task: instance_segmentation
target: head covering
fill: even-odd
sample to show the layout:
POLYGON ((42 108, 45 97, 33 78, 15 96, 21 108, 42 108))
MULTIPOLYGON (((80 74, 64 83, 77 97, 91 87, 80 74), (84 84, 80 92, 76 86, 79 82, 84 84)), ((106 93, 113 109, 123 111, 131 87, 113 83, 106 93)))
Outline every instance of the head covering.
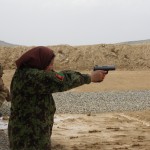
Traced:
POLYGON ((42 46, 38 46, 38 47, 33 48, 28 51, 21 56, 16 62, 17 68, 26 67, 32 68, 36 68, 42 70, 46 69, 46 68, 50 63, 51 61, 55 56, 54 52, 49 48, 47 47, 42 46))

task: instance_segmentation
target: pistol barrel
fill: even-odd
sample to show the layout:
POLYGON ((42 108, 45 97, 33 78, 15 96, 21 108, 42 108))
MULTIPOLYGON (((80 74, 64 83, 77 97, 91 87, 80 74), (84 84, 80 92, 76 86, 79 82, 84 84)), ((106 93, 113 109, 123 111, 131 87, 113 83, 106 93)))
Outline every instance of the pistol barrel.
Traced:
POLYGON ((116 69, 114 65, 108 66, 100 66, 96 65, 96 67, 95 65, 93 69, 94 71, 97 70, 102 70, 107 71, 111 71, 116 69))

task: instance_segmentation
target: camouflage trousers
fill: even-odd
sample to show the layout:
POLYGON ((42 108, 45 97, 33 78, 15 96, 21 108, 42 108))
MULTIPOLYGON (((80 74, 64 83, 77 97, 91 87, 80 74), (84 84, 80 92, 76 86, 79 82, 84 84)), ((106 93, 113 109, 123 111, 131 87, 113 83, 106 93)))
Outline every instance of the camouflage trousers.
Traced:
MULTIPOLYGON (((33 109, 36 108, 33 112, 32 109, 27 109, 24 107, 18 111, 13 111, 14 102, 13 104, 12 102, 11 113, 9 120, 8 129, 8 133, 10 149, 13 150, 51 150, 51 138, 53 125, 54 121, 54 117, 55 111, 56 110, 54 101, 52 99, 49 104, 48 107, 50 109, 45 110, 46 108, 45 109, 41 109, 42 105, 38 107, 35 103, 35 105, 33 109), (35 111, 41 113, 38 113, 39 115, 36 114, 35 111), (30 110, 30 114, 29 112, 30 110)), ((19 108, 17 107, 19 110, 20 106, 19 105, 19 108)), ((46 105, 44 104, 44 106, 48 106, 46 105)))
MULTIPOLYGON (((53 123, 48 127, 45 127, 45 132, 41 131, 43 132, 40 131, 39 135, 37 137, 37 134, 32 132, 33 130, 34 129, 24 127, 18 128, 17 127, 15 128, 11 126, 11 124, 10 122, 8 128, 9 144, 10 150, 51 150, 51 138, 53 123), (19 135, 17 132, 18 129, 21 130, 19 135), (24 133, 23 137, 21 134, 24 133)), ((34 132, 39 132, 38 130, 34 132)))

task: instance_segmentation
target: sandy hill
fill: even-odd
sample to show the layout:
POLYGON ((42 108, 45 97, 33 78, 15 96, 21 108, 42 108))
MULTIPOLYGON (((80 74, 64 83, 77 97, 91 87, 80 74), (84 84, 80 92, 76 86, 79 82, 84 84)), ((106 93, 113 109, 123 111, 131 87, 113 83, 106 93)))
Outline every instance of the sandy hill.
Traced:
MULTIPOLYGON (((56 59, 55 63, 56 69, 65 69, 86 70, 90 70, 92 69, 94 65, 112 65, 112 64, 116 65, 117 69, 120 70, 149 70, 150 68, 150 45, 148 44, 134 45, 128 45, 124 44, 120 45, 110 44, 100 44, 96 45, 76 46, 65 45, 49 46, 49 47, 53 49, 56 54, 56 59)), ((19 47, 0 47, 0 61, 6 70, 7 69, 14 69, 15 67, 15 60, 18 58, 31 47, 23 47, 17 46, 19 47)))
POLYGON ((148 40, 142 40, 134 41, 130 41, 118 43, 119 44, 131 44, 129 45, 138 44, 150 44, 150 39, 146 39, 148 40))
POLYGON ((18 45, 5 42, 4 41, 0 41, 0 46, 18 46, 18 45))

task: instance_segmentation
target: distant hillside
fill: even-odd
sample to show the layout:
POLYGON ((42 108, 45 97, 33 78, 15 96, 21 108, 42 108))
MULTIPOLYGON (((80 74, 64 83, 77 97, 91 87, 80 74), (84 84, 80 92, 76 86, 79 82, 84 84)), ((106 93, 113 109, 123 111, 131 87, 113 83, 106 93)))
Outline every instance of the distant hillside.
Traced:
POLYGON ((19 46, 14 44, 13 44, 2 41, 0 41, 0 46, 19 46))
MULTIPOLYGON (((123 45, 121 44, 125 45, 123 44, 128 45, 137 45, 146 44, 150 44, 150 39, 146 39, 148 40, 143 40, 133 41, 129 41, 117 43, 113 43, 117 45, 123 45)), ((9 46, 7 47, 21 46, 21 45, 13 44, 2 41, 0 41, 0 46, 7 46, 5 47, 9 46)), ((22 45, 22 46, 23 46, 24 45, 22 45)), ((82 46, 82 45, 81 44, 81 46, 82 46)), ((83 46, 84 46, 84 45, 83 44, 83 46)), ((87 46, 88 46, 88 45, 87 44, 87 46)))
POLYGON ((134 44, 132 45, 137 44, 150 44, 150 39, 146 39, 148 40, 142 40, 134 41, 130 41, 118 43, 116 44, 128 44, 130 45, 134 44))
MULTIPOLYGON (((140 44, 136 45, 117 44, 119 45, 113 44, 99 44, 97 45, 79 46, 59 45, 54 46, 50 46, 51 49, 53 49, 56 55, 55 62, 55 66, 56 70, 92 70, 94 65, 115 65, 118 71, 119 70, 150 70, 150 44, 140 44)), ((6 70, 7 69, 15 69, 16 67, 15 62, 20 56, 31 48, 32 47, 15 46, 17 47, 0 47, 0 62, 6 70)))

